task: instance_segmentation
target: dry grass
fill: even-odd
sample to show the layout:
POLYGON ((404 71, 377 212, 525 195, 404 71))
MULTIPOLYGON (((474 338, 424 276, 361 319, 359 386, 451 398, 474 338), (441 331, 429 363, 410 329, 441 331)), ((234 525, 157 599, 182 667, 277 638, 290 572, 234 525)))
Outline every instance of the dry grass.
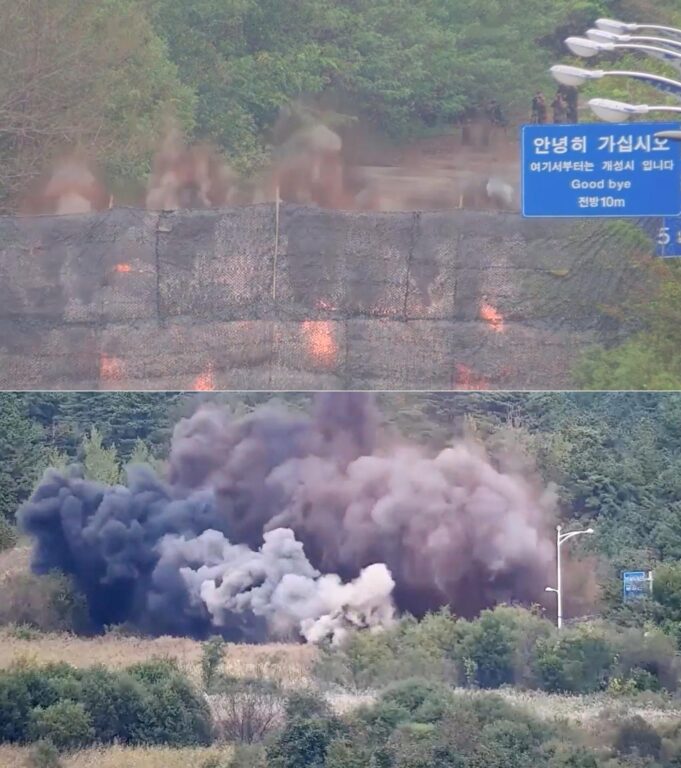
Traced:
MULTIPOLYGON (((156 657, 174 658, 183 670, 195 681, 200 680, 201 643, 187 638, 163 637, 151 639, 110 635, 92 638, 82 638, 67 634, 45 634, 29 640, 17 638, 11 631, 0 629, 0 669, 10 667, 14 662, 27 660, 40 664, 52 662, 66 662, 77 667, 85 667, 100 664, 113 669, 121 668, 156 657)), ((239 645, 227 644, 222 670, 226 674, 238 677, 261 675, 290 686, 304 684, 309 680, 311 664, 315 653, 314 647, 293 644, 239 645)))
MULTIPOLYGON (((118 746, 105 748, 94 748, 84 750, 62 757, 63 768, 201 768, 209 758, 219 758, 223 764, 230 757, 231 747, 221 747, 172 749, 162 747, 146 748, 126 748, 118 746)), ((26 768, 29 749, 0 745, 0 767, 5 768, 26 768)))
POLYGON ((30 562, 31 548, 27 545, 20 544, 14 548, 0 552, 0 582, 9 576, 19 573, 25 573, 29 571, 30 567, 30 562))

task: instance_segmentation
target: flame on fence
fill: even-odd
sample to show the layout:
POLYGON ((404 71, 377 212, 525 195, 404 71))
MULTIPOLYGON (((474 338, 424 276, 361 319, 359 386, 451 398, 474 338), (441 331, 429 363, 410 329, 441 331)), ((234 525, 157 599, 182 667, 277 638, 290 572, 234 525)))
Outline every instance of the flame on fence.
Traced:
POLYGON ((197 391, 215 391, 215 385, 212 365, 209 365, 206 370, 199 374, 194 381, 193 389, 197 391))
POLYGON ((120 381, 124 376, 124 366, 122 361, 115 357, 103 353, 100 355, 99 368, 99 379, 104 383, 115 383, 120 381))
POLYGON ((456 373, 454 385, 454 389, 474 391, 487 390, 490 388, 489 383, 486 378, 477 374, 470 368, 463 364, 456 364, 456 373))
POLYGON ((312 357, 316 363, 328 366, 335 362, 337 354, 337 346, 334 338, 333 329, 333 324, 329 321, 313 321, 309 320, 303 322, 301 326, 307 352, 312 357))
POLYGON ((503 315, 494 307, 490 304, 483 301, 480 307, 480 316, 495 332, 504 332, 505 328, 505 323, 503 315))

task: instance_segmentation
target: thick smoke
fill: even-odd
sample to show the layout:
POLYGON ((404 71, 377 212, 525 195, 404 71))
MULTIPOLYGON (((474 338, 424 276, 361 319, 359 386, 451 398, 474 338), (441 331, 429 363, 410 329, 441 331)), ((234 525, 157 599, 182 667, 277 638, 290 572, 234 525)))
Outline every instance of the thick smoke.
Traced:
POLYGON ((93 619, 99 626, 128 621, 148 632, 201 635, 218 632, 231 639, 259 641, 276 636, 338 641, 350 627, 380 627, 391 623, 395 608, 420 614, 448 603, 460 615, 470 616, 499 601, 538 602, 553 564, 550 524, 554 498, 521 476, 499 471, 480 448, 460 442, 439 453, 399 440, 379 427, 380 418, 369 395, 347 393, 319 395, 310 415, 272 404, 235 419, 224 408, 206 407, 177 425, 173 438, 167 482, 156 477, 148 467, 129 467, 127 487, 107 487, 82 479, 73 469, 68 477, 50 469, 19 516, 24 528, 35 537, 34 569, 43 573, 55 567, 73 575, 88 599, 93 619))

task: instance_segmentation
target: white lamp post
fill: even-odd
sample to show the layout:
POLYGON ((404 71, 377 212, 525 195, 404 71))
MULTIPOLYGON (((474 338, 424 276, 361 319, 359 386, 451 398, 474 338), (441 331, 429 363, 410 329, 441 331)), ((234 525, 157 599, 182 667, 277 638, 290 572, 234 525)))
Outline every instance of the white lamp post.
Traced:
POLYGON ((652 106, 645 104, 634 105, 624 102, 609 99, 599 98, 593 98, 588 103, 589 107, 596 116, 607 122, 619 123, 627 121, 630 117, 640 115, 645 115, 651 112, 662 112, 675 113, 681 115, 681 107, 656 106, 652 106))
POLYGON ((590 81, 612 76, 633 78, 643 82, 665 93, 670 93, 681 100, 681 82, 666 77, 633 71, 616 71, 590 70, 575 66, 558 64, 551 67, 550 71, 555 80, 565 85, 578 87, 590 81))
POLYGON ((603 30, 618 34, 650 30, 669 35, 677 39, 681 40, 681 29, 670 27, 657 25, 634 23, 627 23, 616 20, 604 18, 600 18, 595 22, 595 26, 603 30))
POLYGON ((562 525, 558 525, 556 529, 557 533, 556 538, 556 553, 557 563, 556 574, 557 588, 546 587, 545 591, 555 593, 557 597, 557 626, 560 631, 562 627, 563 618, 562 613, 562 578, 561 555, 561 548, 564 543, 570 539, 580 535, 589 534, 593 534, 594 530, 590 528, 585 530, 562 533, 562 525))
POLYGON ((658 59, 665 61, 681 73, 681 52, 673 51, 656 46, 633 43, 598 42, 587 37, 569 37, 564 41, 572 53, 581 57, 592 57, 604 52, 614 52, 620 50, 631 50, 646 53, 658 59))

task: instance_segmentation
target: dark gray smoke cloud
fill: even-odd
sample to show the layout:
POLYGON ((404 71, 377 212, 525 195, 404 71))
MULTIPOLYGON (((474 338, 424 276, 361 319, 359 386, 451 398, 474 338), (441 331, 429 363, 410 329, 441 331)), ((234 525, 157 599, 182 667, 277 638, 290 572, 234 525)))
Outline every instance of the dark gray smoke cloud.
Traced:
POLYGON ((458 614, 469 616, 499 601, 538 601, 553 565, 551 519, 555 501, 551 492, 539 489, 522 476, 500 472, 479 447, 458 443, 435 455, 425 447, 399 441, 383 432, 372 398, 358 393, 318 395, 310 415, 271 404, 237 419, 224 409, 207 406, 175 427, 167 482, 145 467, 129 467, 127 487, 106 487, 83 479, 73 469, 68 476, 49 470, 19 515, 23 528, 35 537, 34 569, 40 573, 56 568, 73 575, 87 597, 94 622, 100 626, 128 621, 151 633, 204 635, 220 631, 227 638, 259 641, 273 636, 339 640, 350 627, 380 627, 392 622, 395 607, 420 614, 448 603, 458 614))

